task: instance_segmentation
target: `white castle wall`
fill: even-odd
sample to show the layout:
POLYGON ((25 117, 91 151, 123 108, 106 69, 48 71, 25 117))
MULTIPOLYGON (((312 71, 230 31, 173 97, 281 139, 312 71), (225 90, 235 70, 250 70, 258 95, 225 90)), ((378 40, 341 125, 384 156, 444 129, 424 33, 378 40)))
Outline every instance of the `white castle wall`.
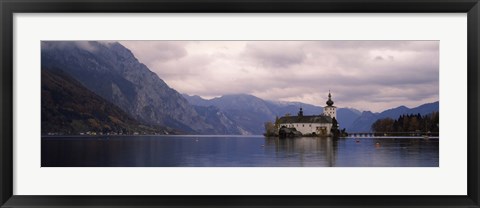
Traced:
POLYGON ((309 134, 316 133, 317 135, 317 127, 325 127, 327 131, 327 134, 330 134, 332 126, 332 124, 330 123, 285 123, 287 124, 283 124, 280 126, 285 126, 291 128, 297 128, 295 129, 303 134, 309 134))

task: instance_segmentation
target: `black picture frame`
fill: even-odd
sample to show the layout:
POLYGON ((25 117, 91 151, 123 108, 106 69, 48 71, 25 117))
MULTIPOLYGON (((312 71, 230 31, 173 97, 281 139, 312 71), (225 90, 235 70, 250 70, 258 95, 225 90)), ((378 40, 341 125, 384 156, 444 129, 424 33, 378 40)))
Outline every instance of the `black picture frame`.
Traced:
POLYGON ((480 57, 479 48, 479 35, 480 5, 478 0, 411 0, 407 1, 395 0, 270 0, 129 0, 87 0, 83 1, 51 0, 0 0, 1 20, 1 52, 0 57, 1 69, 0 112, 1 116, 0 167, 0 204, 4 207, 104 207, 110 206, 133 207, 291 207, 370 207, 374 206, 387 207, 479 207, 479 133, 478 123, 479 113, 479 61, 480 57), (86 196, 35 196, 13 195, 13 152, 12 148, 13 140, 13 111, 15 107, 13 103, 13 19, 13 13, 116 13, 118 12, 143 12, 187 13, 191 12, 252 13, 264 12, 269 13, 314 13, 318 12, 343 13, 467 13, 468 23, 468 148, 468 194, 464 196, 374 196, 369 195, 361 196, 86 196))

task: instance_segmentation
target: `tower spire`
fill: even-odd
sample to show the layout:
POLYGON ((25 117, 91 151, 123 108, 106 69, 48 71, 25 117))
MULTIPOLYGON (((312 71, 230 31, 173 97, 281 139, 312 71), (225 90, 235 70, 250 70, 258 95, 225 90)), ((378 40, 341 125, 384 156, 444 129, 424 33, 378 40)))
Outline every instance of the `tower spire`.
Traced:
POLYGON ((303 116, 303 109, 301 106, 300 109, 298 113, 298 116, 303 116))
POLYGON ((328 99, 326 103, 328 106, 332 106, 334 103, 331 99, 331 94, 329 89, 328 99))

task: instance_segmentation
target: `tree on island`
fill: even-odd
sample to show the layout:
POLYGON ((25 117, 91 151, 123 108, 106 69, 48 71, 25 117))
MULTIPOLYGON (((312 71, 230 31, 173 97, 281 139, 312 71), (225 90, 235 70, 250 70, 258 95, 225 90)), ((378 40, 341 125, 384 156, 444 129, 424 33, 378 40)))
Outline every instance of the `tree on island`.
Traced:
POLYGON ((274 124, 272 122, 268 121, 269 122, 265 122, 264 127, 265 125, 265 134, 263 135, 268 136, 274 136, 278 133, 276 133, 276 129, 274 124))
POLYGON ((439 132, 439 112, 433 112, 429 114, 422 116, 419 114, 414 114, 400 115, 396 120, 389 118, 379 119, 373 123, 371 127, 372 131, 377 132, 439 132))
POLYGON ((337 121, 335 117, 333 118, 332 119, 332 125, 331 132, 334 137, 344 137, 348 136, 348 133, 347 133, 345 128, 344 128, 340 130, 339 127, 338 121, 337 121))

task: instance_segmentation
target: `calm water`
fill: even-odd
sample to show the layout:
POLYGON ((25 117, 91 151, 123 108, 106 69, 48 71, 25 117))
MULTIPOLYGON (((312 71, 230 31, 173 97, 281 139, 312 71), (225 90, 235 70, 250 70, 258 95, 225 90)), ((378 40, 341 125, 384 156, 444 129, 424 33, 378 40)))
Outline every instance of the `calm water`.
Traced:
POLYGON ((41 154, 42 167, 194 167, 300 167, 304 166, 327 167, 439 167, 439 139, 409 138, 342 138, 338 139, 326 138, 289 138, 285 139, 273 138, 266 138, 262 136, 247 137, 239 136, 121 136, 111 137, 42 137, 41 154))

